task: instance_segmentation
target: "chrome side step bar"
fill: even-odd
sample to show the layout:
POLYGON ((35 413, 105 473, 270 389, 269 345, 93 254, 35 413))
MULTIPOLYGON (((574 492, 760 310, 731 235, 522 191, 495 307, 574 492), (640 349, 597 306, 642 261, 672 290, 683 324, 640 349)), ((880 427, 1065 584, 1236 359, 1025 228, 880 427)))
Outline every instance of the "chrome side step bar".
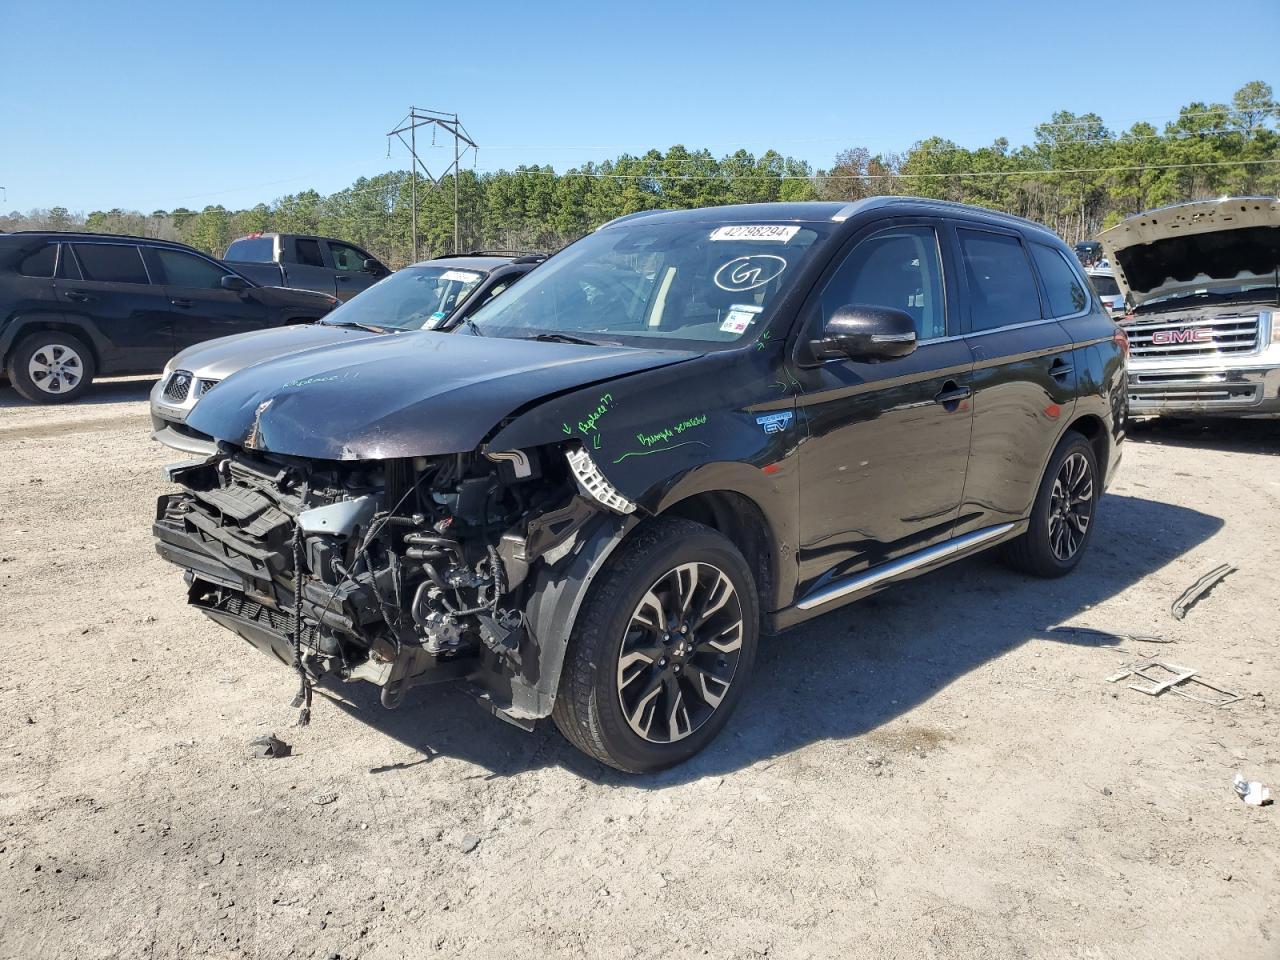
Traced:
POLYGON ((871 569, 856 576, 830 585, 804 598, 796 605, 803 610, 809 610, 852 594, 864 591, 900 577, 917 569, 965 552, 1004 535, 1015 527, 1015 523, 1006 523, 965 534, 871 569))

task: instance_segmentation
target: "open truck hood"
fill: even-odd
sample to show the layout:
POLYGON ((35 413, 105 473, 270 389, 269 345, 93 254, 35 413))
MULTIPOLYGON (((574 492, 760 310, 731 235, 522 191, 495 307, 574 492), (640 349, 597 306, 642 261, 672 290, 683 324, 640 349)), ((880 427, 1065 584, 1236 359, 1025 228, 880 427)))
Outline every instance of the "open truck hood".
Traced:
POLYGON ((214 438, 248 448, 304 457, 334 460, 377 459, 470 452, 507 416, 569 390, 698 357, 696 352, 540 342, 411 330, 336 344, 254 364, 230 376, 198 403, 186 421, 191 427, 214 438))
POLYGON ((1176 294, 1232 287, 1247 283, 1274 281, 1280 265, 1280 201, 1273 197, 1239 197, 1190 202, 1149 211, 1131 217, 1098 235, 1118 283, 1133 306, 1176 294))

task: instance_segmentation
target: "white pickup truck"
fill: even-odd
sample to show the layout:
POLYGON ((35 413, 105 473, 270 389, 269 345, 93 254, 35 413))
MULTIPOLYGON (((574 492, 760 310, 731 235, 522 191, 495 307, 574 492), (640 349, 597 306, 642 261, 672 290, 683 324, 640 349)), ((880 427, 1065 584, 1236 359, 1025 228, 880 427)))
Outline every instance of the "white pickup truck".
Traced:
POLYGON ((1280 200, 1273 197, 1236 197, 1179 204, 1138 214, 1099 234, 1119 286, 1132 310, 1120 321, 1129 339, 1128 402, 1131 415, 1177 415, 1251 417, 1280 417, 1280 200))

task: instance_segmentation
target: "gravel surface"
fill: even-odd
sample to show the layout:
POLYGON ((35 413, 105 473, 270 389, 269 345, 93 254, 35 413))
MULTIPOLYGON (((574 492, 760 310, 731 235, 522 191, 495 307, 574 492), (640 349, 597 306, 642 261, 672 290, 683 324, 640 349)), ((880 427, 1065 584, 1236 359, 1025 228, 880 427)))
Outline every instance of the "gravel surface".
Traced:
POLYGON ((692 763, 658 776, 624 777, 576 754, 546 722, 532 736, 500 722, 450 689, 415 689, 399 712, 383 711, 370 687, 333 687, 318 697, 311 726, 294 728, 294 676, 184 605, 182 576, 153 553, 150 525, 170 454, 149 439, 144 380, 97 384, 84 403, 37 408, 0 389, 0 631, 9 655, 0 680, 0 955, 7 958, 208 957, 867 957, 1280 958, 1280 806, 1246 807, 1230 787, 1237 769, 1280 792, 1277 612, 1280 608, 1280 424, 1141 425, 1127 445, 1121 476, 1103 503, 1091 552, 1073 576, 1053 583, 1022 578, 979 556, 829 615, 765 644, 749 695, 721 738, 692 763), (1220 709, 1167 694, 1155 699, 1104 679, 1132 660, 1164 656, 1245 697, 1220 709), (1189 584, 1224 560, 1240 567, 1177 622, 1168 607, 1189 584), (1046 630, 1064 623, 1173 641, 1159 644, 1046 630), (255 759, 249 741, 273 733, 293 748, 287 758, 255 759))

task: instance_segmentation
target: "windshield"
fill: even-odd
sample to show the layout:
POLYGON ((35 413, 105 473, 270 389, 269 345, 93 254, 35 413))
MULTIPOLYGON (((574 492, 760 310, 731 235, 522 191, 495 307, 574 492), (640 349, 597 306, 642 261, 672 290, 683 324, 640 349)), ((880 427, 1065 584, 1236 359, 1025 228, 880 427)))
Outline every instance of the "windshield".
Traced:
POLYGON ((364 325, 390 329, 430 329, 440 326, 483 280, 485 274, 477 271, 435 265, 408 267, 395 272, 329 313, 322 323, 364 325))
POLYGON ((523 338, 560 335, 596 342, 657 346, 726 348, 758 337, 769 319, 770 308, 788 288, 825 227, 774 224, 721 226, 703 222, 619 226, 590 235, 547 261, 509 292, 478 309, 467 326, 483 335, 523 338))

